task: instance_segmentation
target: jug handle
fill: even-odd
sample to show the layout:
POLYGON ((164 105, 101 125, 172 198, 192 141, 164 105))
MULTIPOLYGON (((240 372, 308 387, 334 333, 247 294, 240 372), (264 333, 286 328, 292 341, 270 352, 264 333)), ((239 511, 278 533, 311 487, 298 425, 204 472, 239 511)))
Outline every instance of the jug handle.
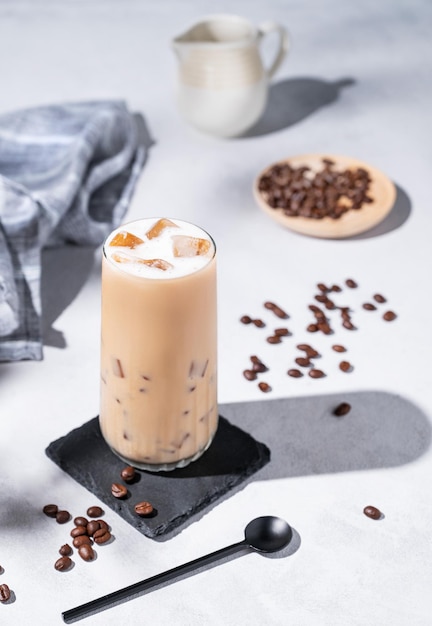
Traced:
POLYGON ((279 43, 275 58, 269 69, 265 71, 269 79, 272 77, 280 66, 288 51, 289 47, 289 38, 286 29, 278 23, 271 21, 267 21, 260 24, 258 28, 258 36, 259 40, 273 32, 277 32, 279 35, 279 43))

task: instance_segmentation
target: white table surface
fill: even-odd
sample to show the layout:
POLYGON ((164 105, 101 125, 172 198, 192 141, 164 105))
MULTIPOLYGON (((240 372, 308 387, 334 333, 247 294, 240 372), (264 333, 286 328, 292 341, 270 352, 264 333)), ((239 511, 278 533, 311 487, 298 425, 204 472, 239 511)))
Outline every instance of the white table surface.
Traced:
MULTIPOLYGON (((43 103, 120 97, 144 117, 154 140, 127 218, 161 214, 196 221, 215 236, 219 258, 219 400, 227 402, 376 390, 399 395, 423 413, 426 424, 432 416, 430 361, 432 350, 430 318, 431 227, 431 4, 426 0, 248 2, 172 1, 1 1, 0 6, 0 40, 1 112, 43 103), (276 78, 266 134, 222 141, 196 132, 181 120, 174 103, 176 63, 168 42, 200 15, 230 10, 258 22, 270 18, 284 23, 292 35, 292 50, 276 78), (384 226, 366 236, 344 241, 310 239, 290 232, 275 224, 256 207, 250 190, 254 176, 267 164, 285 156, 312 152, 345 154, 367 161, 384 171, 400 188, 398 208, 384 226), (348 358, 356 367, 350 375, 339 372, 329 346, 334 338, 308 336, 302 330, 310 320, 305 310, 319 281, 341 284, 351 276, 361 285, 355 295, 345 293, 357 308, 375 292, 383 292, 399 318, 387 325, 376 314, 358 311, 359 332, 338 331, 337 340, 349 346, 348 358), (274 322, 263 301, 274 300, 289 311, 296 336, 282 346, 266 345, 264 331, 240 325, 238 317, 247 313, 274 322), (297 341, 307 340, 323 350, 322 368, 328 372, 326 379, 290 379, 285 375, 297 341), (266 378, 274 390, 266 396, 241 374, 253 352, 272 367, 266 378)), ((55 552, 66 539, 66 529, 41 515, 41 506, 53 500, 77 514, 85 511, 96 499, 51 462, 43 453, 47 444, 98 413, 100 251, 67 251, 45 254, 44 302, 47 343, 42 362, 0 363, 0 563, 5 570, 0 579, 14 591, 15 602, 0 607, 1 625, 61 624, 61 611, 242 538, 244 525, 255 516, 272 514, 287 518, 301 540, 300 547, 284 558, 270 559, 251 553, 83 621, 96 626, 157 624, 178 625, 250 625, 337 626, 358 625, 427 626, 432 623, 431 450, 406 464, 387 468, 253 481, 171 539, 160 544, 144 537, 109 510, 106 515, 117 539, 92 563, 77 562, 71 573, 54 571, 55 552), (376 504, 386 515, 376 523, 361 513, 366 504, 376 504)))

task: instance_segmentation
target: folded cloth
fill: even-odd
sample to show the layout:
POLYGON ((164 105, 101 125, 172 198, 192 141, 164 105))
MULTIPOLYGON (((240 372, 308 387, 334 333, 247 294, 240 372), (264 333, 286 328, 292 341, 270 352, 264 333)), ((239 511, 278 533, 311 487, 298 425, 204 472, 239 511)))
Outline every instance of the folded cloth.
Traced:
POLYGON ((41 251, 44 246, 72 243, 99 246, 111 230, 119 225, 127 209, 133 190, 146 156, 145 147, 138 144, 138 130, 134 118, 122 101, 65 104, 40 107, 0 115, 0 360, 42 359, 40 283, 41 263, 41 251))

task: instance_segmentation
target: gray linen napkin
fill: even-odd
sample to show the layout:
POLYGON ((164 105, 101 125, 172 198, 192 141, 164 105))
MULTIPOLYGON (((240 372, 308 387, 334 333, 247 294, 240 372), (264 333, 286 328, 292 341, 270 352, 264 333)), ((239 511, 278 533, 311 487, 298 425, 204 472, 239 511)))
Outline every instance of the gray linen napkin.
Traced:
POLYGON ((122 101, 65 104, 40 107, 13 112, 0 116, 0 361, 42 358, 40 283, 41 263, 41 251, 43 247, 71 243, 96 246, 101 244, 110 231, 121 223, 146 156, 146 148, 139 144, 135 119, 122 101))

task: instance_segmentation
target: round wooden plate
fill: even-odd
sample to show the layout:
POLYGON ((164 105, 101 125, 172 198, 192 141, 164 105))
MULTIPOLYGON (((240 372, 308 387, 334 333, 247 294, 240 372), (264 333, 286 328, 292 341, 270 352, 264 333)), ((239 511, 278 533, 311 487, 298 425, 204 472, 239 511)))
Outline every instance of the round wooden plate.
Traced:
POLYGON ((345 156, 326 154, 307 154, 292 157, 272 164, 260 173, 255 180, 253 189, 255 198, 258 204, 271 218, 290 229, 305 235, 322 238, 346 238, 367 231, 381 222, 390 213, 396 198, 396 187, 385 174, 367 163, 345 156), (337 219, 327 217, 320 219, 286 216, 281 208, 272 208, 265 200, 258 188, 260 178, 276 165, 282 165, 286 163, 294 167, 307 166, 314 172, 321 171, 323 167, 322 158, 332 159, 335 170, 363 168, 368 171, 371 179, 368 195, 374 200, 370 203, 366 203, 359 209, 349 210, 337 219))

